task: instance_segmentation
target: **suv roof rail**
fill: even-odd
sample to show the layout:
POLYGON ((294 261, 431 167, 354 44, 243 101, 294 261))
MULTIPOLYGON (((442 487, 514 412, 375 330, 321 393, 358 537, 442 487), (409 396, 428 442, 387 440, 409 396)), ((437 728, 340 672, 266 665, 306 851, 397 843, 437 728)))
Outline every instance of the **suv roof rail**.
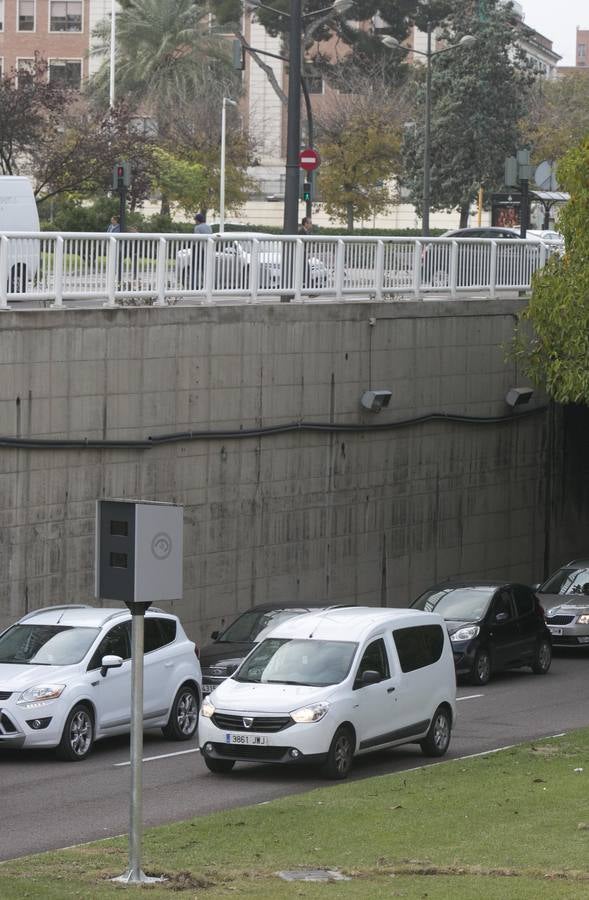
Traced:
POLYGON ((80 609, 91 608, 89 604, 64 604, 62 605, 49 606, 32 610, 19 619, 18 621, 21 622, 25 621, 38 614, 50 611, 59 610, 80 609))

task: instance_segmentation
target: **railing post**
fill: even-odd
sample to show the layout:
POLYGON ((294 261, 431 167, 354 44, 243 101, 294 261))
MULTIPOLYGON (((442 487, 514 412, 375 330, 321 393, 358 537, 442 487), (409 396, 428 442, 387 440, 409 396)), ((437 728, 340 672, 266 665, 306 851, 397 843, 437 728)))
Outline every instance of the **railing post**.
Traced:
POLYGON ((106 269, 107 289, 107 302, 103 305, 114 307, 116 303, 117 260, 117 255, 118 246, 116 238, 111 235, 108 241, 107 250, 107 265, 106 269))
POLYGON ((166 282, 167 260, 167 251, 168 243, 165 237, 159 237, 158 244, 156 266, 156 284, 157 298, 154 303, 155 306, 163 306, 167 305, 166 300, 166 282))
POLYGON ((343 295, 345 275, 345 246, 344 241, 340 238, 337 242, 336 250, 335 283, 336 299, 341 299, 343 295))
POLYGON ((8 265, 9 239, 4 235, 0 235, 0 309, 8 309, 8 265))
POLYGON ((57 235, 55 242, 55 247, 53 257, 54 279, 54 290, 55 298, 52 306, 60 308, 63 304, 63 278, 64 274, 63 270, 64 260, 64 241, 62 235, 57 235))
POLYGON ((214 238, 210 237, 206 239, 205 254, 205 286, 206 302, 210 304, 213 300, 213 294, 215 279, 215 243, 214 238))
POLYGON ((455 299, 457 296, 458 266, 458 243, 454 240, 451 245, 450 270, 449 285, 451 298, 455 299))
POLYGON ((375 266, 375 299, 380 302, 383 298, 384 282, 384 242, 380 238, 377 242, 375 266))
MULTIPOLYGON (((308 262, 308 254, 305 254, 304 241, 302 238, 297 238, 295 246, 294 271, 294 301, 300 301, 303 288, 304 270, 306 267, 306 256, 308 262)), ((283 241, 284 248, 283 257, 288 255, 287 250, 288 242, 283 241)))
POLYGON ((490 298, 495 298, 496 294, 497 257, 498 246, 497 243, 494 239, 491 244, 491 252, 489 276, 489 292, 490 298))
POLYGON ((413 267, 413 280, 412 289, 415 297, 419 297, 421 288, 422 278, 422 262, 423 250, 424 250, 422 242, 415 238, 414 246, 413 267))
POLYGON ((259 284, 260 269, 259 262, 259 255, 260 245, 258 239, 252 239, 250 256, 249 275, 248 295, 247 302, 250 303, 257 299, 259 284))

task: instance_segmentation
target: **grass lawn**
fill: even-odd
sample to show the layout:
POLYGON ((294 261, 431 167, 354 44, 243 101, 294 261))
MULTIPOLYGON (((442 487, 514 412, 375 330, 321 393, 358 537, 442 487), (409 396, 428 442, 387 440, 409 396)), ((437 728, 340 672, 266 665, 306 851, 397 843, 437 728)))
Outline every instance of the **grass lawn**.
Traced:
POLYGON ((464 761, 449 761, 418 770, 336 785, 265 804, 211 815, 146 831, 143 844, 143 870, 148 874, 169 876, 166 884, 141 888, 111 884, 108 877, 121 874, 127 867, 127 839, 107 840, 73 849, 0 864, 0 896, 5 900, 115 897, 125 891, 141 890, 151 898, 182 896, 212 900, 234 896, 263 900, 297 897, 362 900, 397 897, 412 900, 552 900, 589 898, 589 728, 571 734, 464 761), (274 873, 301 867, 337 869, 351 877, 349 881, 326 883, 283 882, 274 873))

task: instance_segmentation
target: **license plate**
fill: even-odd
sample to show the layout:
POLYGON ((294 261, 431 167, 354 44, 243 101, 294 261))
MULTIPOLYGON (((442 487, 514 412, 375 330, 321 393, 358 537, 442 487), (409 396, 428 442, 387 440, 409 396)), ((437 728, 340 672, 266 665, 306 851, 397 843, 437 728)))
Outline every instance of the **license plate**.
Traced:
POLYGON ((550 633, 555 636, 559 636, 563 634, 563 630, 564 629, 553 626, 549 626, 550 633))
POLYGON ((267 737, 258 735, 235 733, 226 733, 225 738, 225 743, 236 745, 266 745, 268 741, 267 737))

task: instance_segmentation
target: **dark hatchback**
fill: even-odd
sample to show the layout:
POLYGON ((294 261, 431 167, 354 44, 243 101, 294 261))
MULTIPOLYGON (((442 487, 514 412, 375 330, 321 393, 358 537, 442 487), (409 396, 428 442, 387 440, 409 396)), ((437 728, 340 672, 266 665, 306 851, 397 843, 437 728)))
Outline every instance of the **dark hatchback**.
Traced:
POLYGON ((493 672, 503 669, 530 666, 535 674, 545 674, 550 668, 552 656, 551 636, 545 622, 543 609, 531 588, 521 584, 481 582, 446 582, 429 589, 411 604, 412 608, 438 612, 445 619, 452 645, 457 676, 467 677, 473 684, 482 685, 488 682, 493 672))
POLYGON ((199 656, 202 673, 202 685, 203 695, 208 694, 223 681, 235 672, 242 661, 257 643, 263 639, 269 631, 287 619, 315 610, 327 608, 330 604, 320 602, 316 603, 277 602, 257 605, 243 613, 222 631, 213 631, 211 635, 213 642, 202 648, 199 656))

